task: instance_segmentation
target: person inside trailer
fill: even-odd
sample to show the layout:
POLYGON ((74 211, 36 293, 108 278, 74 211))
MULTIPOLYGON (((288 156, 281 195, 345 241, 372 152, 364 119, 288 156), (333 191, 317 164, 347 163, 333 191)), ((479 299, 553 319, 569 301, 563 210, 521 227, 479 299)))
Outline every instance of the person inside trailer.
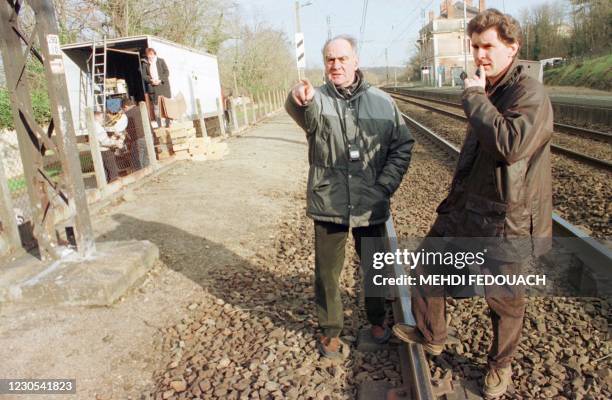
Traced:
MULTIPOLYGON (((146 89, 152 102, 158 127, 161 127, 161 112, 159 104, 159 97, 162 96, 168 98, 172 98, 169 80, 169 70, 164 60, 158 56, 154 48, 146 48, 145 53, 146 58, 143 61, 143 66, 144 78, 146 85, 146 89)), ((170 120, 165 118, 165 126, 170 128, 170 120)))

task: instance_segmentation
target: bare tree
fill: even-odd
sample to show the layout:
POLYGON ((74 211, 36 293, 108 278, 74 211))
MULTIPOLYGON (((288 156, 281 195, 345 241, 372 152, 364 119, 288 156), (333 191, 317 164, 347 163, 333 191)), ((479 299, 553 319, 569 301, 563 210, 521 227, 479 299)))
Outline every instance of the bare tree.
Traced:
POLYGON ((239 35, 228 41, 219 54, 219 61, 223 85, 228 88, 234 88, 234 73, 240 94, 245 92, 256 93, 269 89, 286 87, 296 79, 294 61, 290 44, 283 31, 273 29, 264 24, 259 23, 252 27, 244 26, 240 31, 239 35))

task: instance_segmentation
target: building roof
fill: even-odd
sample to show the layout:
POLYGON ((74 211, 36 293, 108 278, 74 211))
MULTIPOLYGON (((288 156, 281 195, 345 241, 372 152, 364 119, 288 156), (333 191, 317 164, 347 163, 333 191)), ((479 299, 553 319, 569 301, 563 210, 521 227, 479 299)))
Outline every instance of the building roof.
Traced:
MULTIPOLYGON (((158 37, 151 35, 137 35, 133 36, 114 38, 106 39, 107 46, 117 44, 127 44, 131 42, 135 42, 144 40, 148 41, 152 39, 176 47, 182 48, 186 50, 217 58, 217 56, 204 51, 180 44, 158 37)), ((93 45, 93 41, 86 41, 84 42, 80 42, 68 44, 61 46, 62 50, 74 49, 89 48, 93 45)), ((96 40, 96 43, 101 43, 101 40, 96 40)))

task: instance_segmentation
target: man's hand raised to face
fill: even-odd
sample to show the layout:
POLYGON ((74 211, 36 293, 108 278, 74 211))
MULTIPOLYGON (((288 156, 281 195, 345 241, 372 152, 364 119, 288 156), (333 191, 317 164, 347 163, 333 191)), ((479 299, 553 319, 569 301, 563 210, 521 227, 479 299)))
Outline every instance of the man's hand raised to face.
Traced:
POLYGON ((484 89, 486 85, 486 79, 484 67, 482 66, 483 65, 479 66, 479 75, 475 75, 474 78, 468 78, 464 79, 464 88, 473 87, 481 87, 484 89))
POLYGON ((306 106, 313 99, 314 95, 314 88, 308 79, 302 79, 293 87, 291 92, 294 100, 298 105, 302 106, 306 106))

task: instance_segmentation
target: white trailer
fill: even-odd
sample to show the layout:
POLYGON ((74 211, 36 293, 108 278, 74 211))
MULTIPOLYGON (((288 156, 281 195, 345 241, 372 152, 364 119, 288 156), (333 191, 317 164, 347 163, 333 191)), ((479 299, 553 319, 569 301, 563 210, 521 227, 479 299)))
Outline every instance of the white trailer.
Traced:
MULTIPOLYGON (((126 80, 129 96, 138 102, 144 100, 145 89, 141 69, 141 63, 146 48, 150 47, 155 49, 159 58, 164 58, 170 73, 169 78, 173 98, 180 93, 184 96, 187 108, 185 117, 192 118, 197 114, 196 102, 199 98, 204 116, 209 118, 217 115, 217 99, 221 100, 221 88, 217 57, 213 55, 149 35, 106 39, 107 55, 106 78, 118 78, 126 80)), ((94 42, 84 42, 61 46, 64 53, 64 63, 72 113, 76 130, 84 134, 86 127, 86 108, 94 105, 91 80, 91 59, 94 42)), ((96 45, 101 46, 102 42, 97 40, 96 45)))

